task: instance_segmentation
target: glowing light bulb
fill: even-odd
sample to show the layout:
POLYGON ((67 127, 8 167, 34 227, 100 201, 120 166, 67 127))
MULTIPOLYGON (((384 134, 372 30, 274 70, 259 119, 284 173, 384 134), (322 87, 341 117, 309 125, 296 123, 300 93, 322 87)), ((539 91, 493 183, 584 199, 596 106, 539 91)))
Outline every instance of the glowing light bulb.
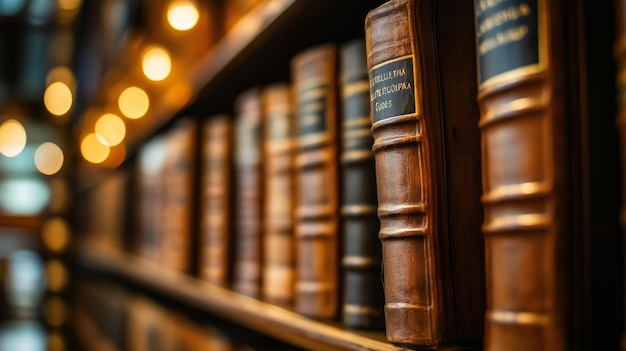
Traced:
POLYGON ((64 156, 62 151, 60 147, 55 144, 51 142, 45 142, 38 147, 35 152, 34 159, 36 168, 43 174, 48 175, 52 175, 57 173, 61 168, 63 164, 64 160, 64 156))
POLYGON ((154 81, 160 81, 168 77, 171 71, 171 62, 169 54, 164 48, 156 46, 148 47, 143 56, 142 65, 143 71, 147 78, 154 81))
POLYGON ((191 29, 197 24, 199 17, 199 12, 194 2, 187 0, 174 0, 169 6, 167 12, 167 18, 170 25, 173 28, 180 31, 185 31, 191 29))
POLYGON ((118 101, 118 105, 121 112, 128 118, 132 119, 136 119, 140 118, 144 116, 148 110, 149 106, 149 98, 146 92, 140 88, 132 86, 125 89, 120 95, 118 101))
POLYGON ((9 119, 0 125, 0 152, 7 157, 14 157, 21 153, 25 146, 27 139, 26 132, 22 124, 18 121, 14 119, 9 119))
POLYGON ((61 116, 65 114, 69 111, 71 107, 73 102, 73 98, 72 93, 70 89, 65 83, 57 81, 49 85, 46 89, 44 93, 44 104, 50 113, 57 116, 61 116))

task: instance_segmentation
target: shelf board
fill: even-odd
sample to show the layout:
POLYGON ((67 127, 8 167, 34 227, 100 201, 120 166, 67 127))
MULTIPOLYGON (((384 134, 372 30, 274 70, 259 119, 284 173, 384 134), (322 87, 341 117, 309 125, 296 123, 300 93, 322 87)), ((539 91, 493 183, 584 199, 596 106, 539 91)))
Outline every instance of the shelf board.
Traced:
POLYGON ((324 350, 354 350, 391 351, 400 349, 385 341, 382 332, 363 332, 346 329, 308 318, 282 307, 245 296, 174 270, 168 269, 154 262, 93 241, 83 241, 77 245, 76 253, 78 262, 82 265, 98 271, 110 274, 117 278, 134 282, 172 298, 204 311, 217 315, 275 338, 307 349, 324 350))
POLYGON ((21 229, 33 231, 37 231, 40 230, 44 220, 44 218, 41 214, 31 216, 27 215, 20 215, 0 214, 0 227, 7 228, 21 229))

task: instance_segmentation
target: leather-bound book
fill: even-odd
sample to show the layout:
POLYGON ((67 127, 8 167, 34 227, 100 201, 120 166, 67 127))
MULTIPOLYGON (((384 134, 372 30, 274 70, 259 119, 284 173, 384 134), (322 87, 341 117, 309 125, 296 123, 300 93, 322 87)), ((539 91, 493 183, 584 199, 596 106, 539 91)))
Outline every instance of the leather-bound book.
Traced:
POLYGON ((338 278, 339 255, 338 244, 338 224, 339 210, 338 173, 337 66, 337 47, 333 44, 322 44, 301 51, 292 58, 291 65, 292 82, 294 86, 297 143, 295 164, 296 170, 296 204, 295 208, 296 264, 295 308, 298 313, 315 318, 326 319, 336 318, 338 314, 339 283, 338 278))
POLYGON ((340 116, 341 134, 340 164, 342 169, 340 186, 342 195, 341 208, 341 231, 343 239, 341 263, 343 278, 342 322, 347 326, 359 328, 378 329, 384 327, 384 304, 383 287, 381 279, 382 249, 378 234, 380 225, 377 215, 377 204, 374 155, 372 151, 373 140, 371 127, 368 72, 366 58, 365 42, 363 38, 358 38, 343 44, 340 48, 340 80, 341 112, 340 116))
POLYGON ((189 271, 192 267, 194 254, 192 252, 192 228, 194 199, 193 188, 196 165, 197 122, 190 118, 181 118, 165 134, 165 149, 163 175, 163 203, 161 215, 163 226, 163 235, 161 245, 162 263, 172 268, 183 271, 189 271))
POLYGON ((264 87, 262 91, 262 102, 265 125, 263 138, 264 166, 264 224, 263 245, 264 251, 263 260, 263 296, 266 300, 281 303, 287 303, 293 299, 295 267, 294 258, 294 223, 293 210, 295 189, 294 184, 294 150, 292 97, 289 83, 279 82, 264 87))
POLYGON ((480 347, 482 339, 485 292, 484 271, 484 251, 480 226, 482 222, 481 191, 479 114, 476 102, 476 87, 470 83, 476 78, 474 32, 472 1, 392 0, 370 11, 365 20, 367 58, 370 82, 370 94, 380 229, 379 236, 382 244, 386 334, 389 341, 401 346, 430 348, 451 345, 458 347, 480 347))
POLYGON ((137 194, 139 199, 138 204, 138 227, 139 237, 136 241, 136 254, 154 261, 161 259, 161 244, 163 233, 163 227, 160 209, 163 204, 163 190, 162 181, 163 165, 165 150, 165 140, 163 135, 156 135, 140 147, 138 151, 136 174, 138 187, 137 194))
POLYGON ((203 278, 212 283, 220 285, 227 285, 230 271, 229 265, 231 248, 231 222, 232 212, 231 208, 232 182, 232 120, 229 115, 215 115, 208 118, 204 123, 202 135, 202 174, 201 186, 200 247, 200 273, 203 278))
POLYGON ((261 92, 259 87, 254 87, 240 93, 235 102, 234 164, 235 172, 235 202, 235 254, 233 283, 235 291, 250 296, 259 297, 261 288, 262 220, 262 135, 263 128, 261 104, 261 92))
POLYGON ((484 224, 483 228, 486 254, 487 308, 485 319, 485 350, 564 350, 617 349, 619 326, 623 322, 616 312, 623 304, 623 283, 617 284, 612 277, 621 276, 622 266, 616 264, 623 254, 617 219, 617 135, 614 120, 602 116, 615 116, 612 50, 612 7, 608 3, 535 0, 531 1, 479 2, 475 4, 480 123, 482 139, 484 224))

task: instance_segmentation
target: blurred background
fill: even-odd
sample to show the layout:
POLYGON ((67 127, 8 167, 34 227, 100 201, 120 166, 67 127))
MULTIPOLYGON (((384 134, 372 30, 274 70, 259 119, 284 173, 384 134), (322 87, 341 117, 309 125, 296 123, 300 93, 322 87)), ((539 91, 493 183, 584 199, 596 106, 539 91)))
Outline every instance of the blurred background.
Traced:
MULTIPOLYGON (((144 2, 133 0, 84 1, 80 0, 0 0, 0 351, 34 350, 60 350, 75 349, 68 322, 71 300, 70 262, 67 257, 72 241, 71 224, 68 215, 72 210, 78 163, 106 164, 102 153, 115 145, 122 144, 126 128, 120 117, 110 114, 99 123, 111 138, 91 146, 86 141, 82 146, 70 141, 88 135, 80 129, 86 112, 99 97, 97 93, 104 80, 119 81, 121 73, 111 73, 112 69, 128 52, 129 46, 142 40, 139 29, 149 25, 148 6, 166 6, 164 1, 144 2), (108 78, 104 78, 104 72, 109 72, 108 78)), ((198 10, 194 1, 172 1, 173 20, 191 28, 197 24, 198 10)), ((147 71, 156 82, 170 73, 168 52, 156 45, 147 59, 154 66, 147 71)), ((148 106, 119 107, 128 110, 132 118, 139 118, 148 106)), ((119 165, 120 157, 108 167, 119 165)), ((130 104, 136 104, 138 98, 130 98, 130 104)))

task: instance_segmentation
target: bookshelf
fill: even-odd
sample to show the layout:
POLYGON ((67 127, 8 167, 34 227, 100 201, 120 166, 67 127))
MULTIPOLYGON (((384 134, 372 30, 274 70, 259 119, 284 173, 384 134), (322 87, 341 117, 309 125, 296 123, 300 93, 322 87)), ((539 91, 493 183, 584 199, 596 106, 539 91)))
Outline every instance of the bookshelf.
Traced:
POLYGON ((111 276, 124 282, 132 282, 174 300, 184 301, 184 303, 208 313, 214 314, 300 347, 317 350, 357 350, 390 351, 398 349, 386 342, 383 332, 357 332, 304 317, 286 308, 245 296, 221 287, 176 271, 165 268, 154 262, 96 242, 86 240, 77 244, 77 258, 80 265, 94 271, 111 276))
MULTIPOLYGON (((136 247, 140 234, 137 206, 141 200, 135 196, 138 185, 133 176, 117 188, 116 194, 101 191, 101 186, 114 178, 117 172, 134 175, 141 160, 141 148, 172 130, 179 120, 190 118, 199 123, 225 114, 235 121, 237 96, 248 89, 292 79, 292 59, 304 50, 325 43, 341 44, 363 35, 366 14, 386 1, 380 0, 355 1, 253 0, 254 5, 232 26, 218 31, 210 47, 173 82, 158 82, 158 88, 180 92, 176 99, 155 98, 143 119, 128 121, 123 161, 113 164, 95 165, 77 159, 75 210, 71 215, 77 234, 72 257, 78 272, 85 271, 138 291, 163 297, 171 302, 240 326, 298 348, 317 350, 402 350, 386 339, 385 330, 369 332, 353 329, 341 324, 339 316, 325 320, 306 317, 295 309, 233 291, 232 276, 225 286, 210 283, 200 278, 199 250, 190 251, 190 270, 180 271, 140 256, 136 247), (89 227, 89 217, 103 214, 83 208, 94 196, 123 196, 121 218, 103 219, 117 223, 115 232, 95 233, 89 227)), ((570 9, 564 1, 557 1, 553 7, 570 11, 556 17, 560 30, 569 35, 558 49, 569 59, 562 84, 576 83, 580 91, 571 90, 567 109, 578 112, 564 122, 563 144, 570 148, 563 173, 571 178, 561 191, 571 200, 563 217, 568 241, 558 252, 563 258, 558 264, 560 282, 572 291, 562 293, 559 307, 568 320, 563 338, 575 351, 596 347, 612 349, 623 329, 623 241, 617 220, 619 185, 617 134, 613 121, 615 110, 614 64, 610 55, 614 33, 611 22, 603 20, 612 10, 608 3, 601 7, 582 0, 570 9), (593 25, 578 28, 582 19, 593 25)), ((479 125, 467 124, 466 101, 445 106, 459 118, 459 127, 451 129, 447 137, 459 139, 457 150, 440 150, 455 154, 459 168, 482 157, 477 151, 475 158, 460 156, 466 148, 460 135, 479 125)), ((90 101, 97 105, 126 78, 113 65, 90 101)), ((474 318, 483 307, 469 298, 469 304, 454 305, 445 317, 475 328, 482 324, 458 316, 471 309, 474 318)), ((73 126, 73 134, 78 142, 92 128, 95 120, 87 103, 73 126)), ((199 198, 188 204, 192 225, 190 245, 195 249, 201 244, 199 198)), ((460 95, 468 79, 459 78, 451 68, 440 75, 432 72, 433 83, 446 77, 450 94, 460 95)), ((484 281, 460 274, 455 292, 472 293, 480 290, 484 281)), ((466 245, 451 248, 466 256, 451 263, 476 269, 483 258, 468 252, 466 245)), ((451 171, 446 176, 457 192, 447 197, 467 194, 468 176, 451 171)), ((226 22, 219 10, 232 2, 225 0, 205 1, 216 6, 215 21, 226 22)), ((446 55, 438 60, 463 58, 455 45, 445 45, 446 55)), ((83 323, 85 339, 92 335, 104 335, 96 330, 98 323, 83 323)), ((443 15, 436 20, 442 37, 452 32, 443 15)), ((453 7, 459 17, 475 19, 469 8, 453 7)), ((474 226, 482 207, 466 217, 474 226)), ((197 191, 202 181, 196 176, 191 182, 197 191)), ((453 210, 466 215, 459 200, 453 210)), ((463 50, 474 51, 474 37, 463 50)), ((444 279, 435 289, 450 282, 444 279)), ((472 229, 460 220, 458 225, 472 229)), ((446 7, 437 2, 436 10, 446 7)), ((229 266, 234 266, 231 252, 229 266)), ((230 233, 235 232, 232 219, 230 233)), ((199 165, 201 156, 194 156, 199 165)), ((440 226, 447 229, 448 221, 440 226)))
MULTIPOLYGON (((233 114, 233 102, 239 93, 250 87, 266 85, 290 79, 290 61, 295 54, 309 47, 329 42, 340 44, 351 39, 364 36, 363 26, 366 13, 384 1, 362 1, 353 3, 328 1, 260 0, 233 26, 220 35, 215 42, 176 82, 185 82, 190 97, 172 103, 160 98, 153 102, 148 112, 141 120, 128 121, 126 126, 125 159, 117 165, 101 166, 78 160, 75 223, 78 232, 72 256, 78 272, 83 271, 110 279, 119 284, 163 297, 207 314, 219 317, 296 347, 315 350, 400 350, 386 340, 384 330, 372 331, 360 331, 342 326, 338 319, 321 321, 306 317, 289 308, 246 296, 200 279, 197 272, 181 272, 142 257, 130 249, 138 230, 133 227, 137 199, 133 199, 133 183, 118 186, 116 194, 125 193, 123 207, 124 218, 119 218, 116 233, 98 233, 96 240, 84 216, 86 211, 81 205, 90 203, 89 195, 106 196, 98 187, 113 179, 118 171, 133 172, 138 156, 138 150, 152 138, 168 131, 181 118, 189 116, 199 120, 221 113, 233 114), (107 235, 111 236, 108 242, 99 240, 107 235)), ((115 346, 98 328, 98 322, 91 320, 84 312, 77 311, 78 339, 84 342, 97 336, 99 347, 115 350, 115 346)), ((90 112, 90 106, 86 106, 73 131, 78 140, 93 127, 94 119, 90 112)), ((110 79, 103 79, 92 100, 96 104, 104 100, 110 90, 119 89, 110 79)), ((109 69, 122 80, 126 79, 115 66, 109 69)), ((194 212, 193 220, 198 221, 199 214, 194 212)), ((114 217, 107 217, 105 221, 115 221, 114 217)), ((218 1, 215 6, 225 6, 218 1)))

